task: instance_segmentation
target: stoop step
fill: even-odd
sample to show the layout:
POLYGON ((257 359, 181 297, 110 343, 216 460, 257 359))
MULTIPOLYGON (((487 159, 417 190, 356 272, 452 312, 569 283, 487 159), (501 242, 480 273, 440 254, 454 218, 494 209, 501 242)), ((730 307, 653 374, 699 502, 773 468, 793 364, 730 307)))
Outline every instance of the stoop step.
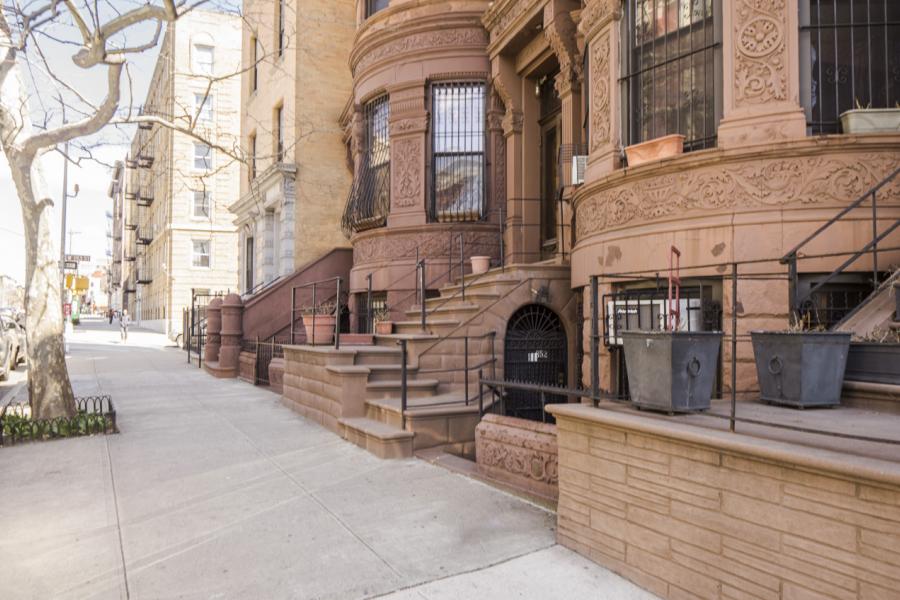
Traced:
MULTIPOLYGON (((382 398, 399 396, 402 385, 402 380, 397 379, 393 380, 370 381, 365 385, 370 398, 382 398)), ((407 398, 420 398, 434 395, 440 383, 438 379, 409 379, 407 382, 407 398)))
POLYGON ((342 429, 343 437, 349 441, 381 458, 407 458, 412 456, 414 433, 365 417, 355 417, 353 418, 343 418, 338 421, 342 429))

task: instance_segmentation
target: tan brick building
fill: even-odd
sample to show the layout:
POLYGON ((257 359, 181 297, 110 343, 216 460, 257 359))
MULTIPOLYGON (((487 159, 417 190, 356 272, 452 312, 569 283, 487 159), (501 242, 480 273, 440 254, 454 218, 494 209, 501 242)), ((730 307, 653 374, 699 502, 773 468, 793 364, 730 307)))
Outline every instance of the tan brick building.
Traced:
POLYGON ((238 16, 195 9, 167 28, 142 114, 173 124, 142 122, 135 135, 126 165, 124 204, 123 263, 133 262, 135 290, 133 302, 125 302, 132 312, 134 321, 176 337, 181 332, 183 308, 191 306, 192 292, 224 292, 237 289, 237 237, 229 207, 238 196, 239 154, 231 150, 238 147, 240 104, 240 42, 241 22, 238 16))
POLYGON ((241 139, 248 160, 241 170, 240 198, 230 206, 239 229, 240 290, 246 291, 285 275, 336 247, 348 245, 339 228, 342 205, 351 180, 339 122, 351 88, 347 64, 354 30, 355 4, 350 0, 251 0, 244 3, 242 104, 241 139))

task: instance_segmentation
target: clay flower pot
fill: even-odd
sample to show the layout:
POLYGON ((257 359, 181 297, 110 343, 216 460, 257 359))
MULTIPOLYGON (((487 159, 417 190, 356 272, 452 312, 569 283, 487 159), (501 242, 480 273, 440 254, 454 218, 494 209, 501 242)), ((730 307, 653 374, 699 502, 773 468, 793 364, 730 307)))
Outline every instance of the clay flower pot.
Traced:
POLYGON ((306 335, 306 343, 312 345, 312 344, 319 345, 323 344, 328 345, 333 343, 334 339, 336 317, 334 314, 316 315, 314 319, 312 314, 305 314, 303 318, 303 324, 306 335))
POLYGON ((672 134, 627 147, 626 146, 625 151, 629 167, 633 167, 638 165, 682 154, 685 136, 680 134, 672 134))
POLYGON ((379 335, 389 335, 393 333, 393 323, 390 321, 380 321, 375 324, 375 333, 379 335))
POLYGON ((480 274, 484 273, 488 271, 490 267, 490 256, 472 256, 470 259, 472 267, 472 274, 480 274))

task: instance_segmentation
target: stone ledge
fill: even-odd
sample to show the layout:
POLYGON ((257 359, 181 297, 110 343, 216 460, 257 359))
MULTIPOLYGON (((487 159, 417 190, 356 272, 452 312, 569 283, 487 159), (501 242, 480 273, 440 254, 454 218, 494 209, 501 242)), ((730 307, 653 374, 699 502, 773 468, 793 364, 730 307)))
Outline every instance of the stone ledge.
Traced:
POLYGON ((572 419, 650 434, 706 447, 712 446, 719 451, 746 454, 766 460, 792 464, 797 466, 820 471, 826 471, 854 479, 867 479, 894 485, 900 485, 900 463, 853 455, 737 433, 733 433, 676 422, 592 407, 584 405, 560 404, 547 406, 547 410, 558 419, 572 419))

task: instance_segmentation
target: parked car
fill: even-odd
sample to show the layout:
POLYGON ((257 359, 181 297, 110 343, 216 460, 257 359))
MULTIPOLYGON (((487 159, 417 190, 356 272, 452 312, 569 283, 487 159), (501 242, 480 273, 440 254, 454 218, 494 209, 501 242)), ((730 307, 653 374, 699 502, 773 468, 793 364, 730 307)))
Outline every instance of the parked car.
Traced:
POLYGON ((13 363, 14 367, 25 363, 27 354, 26 349, 26 336, 24 327, 19 320, 2 317, 4 329, 13 333, 16 341, 16 352, 14 356, 15 359, 13 363))

